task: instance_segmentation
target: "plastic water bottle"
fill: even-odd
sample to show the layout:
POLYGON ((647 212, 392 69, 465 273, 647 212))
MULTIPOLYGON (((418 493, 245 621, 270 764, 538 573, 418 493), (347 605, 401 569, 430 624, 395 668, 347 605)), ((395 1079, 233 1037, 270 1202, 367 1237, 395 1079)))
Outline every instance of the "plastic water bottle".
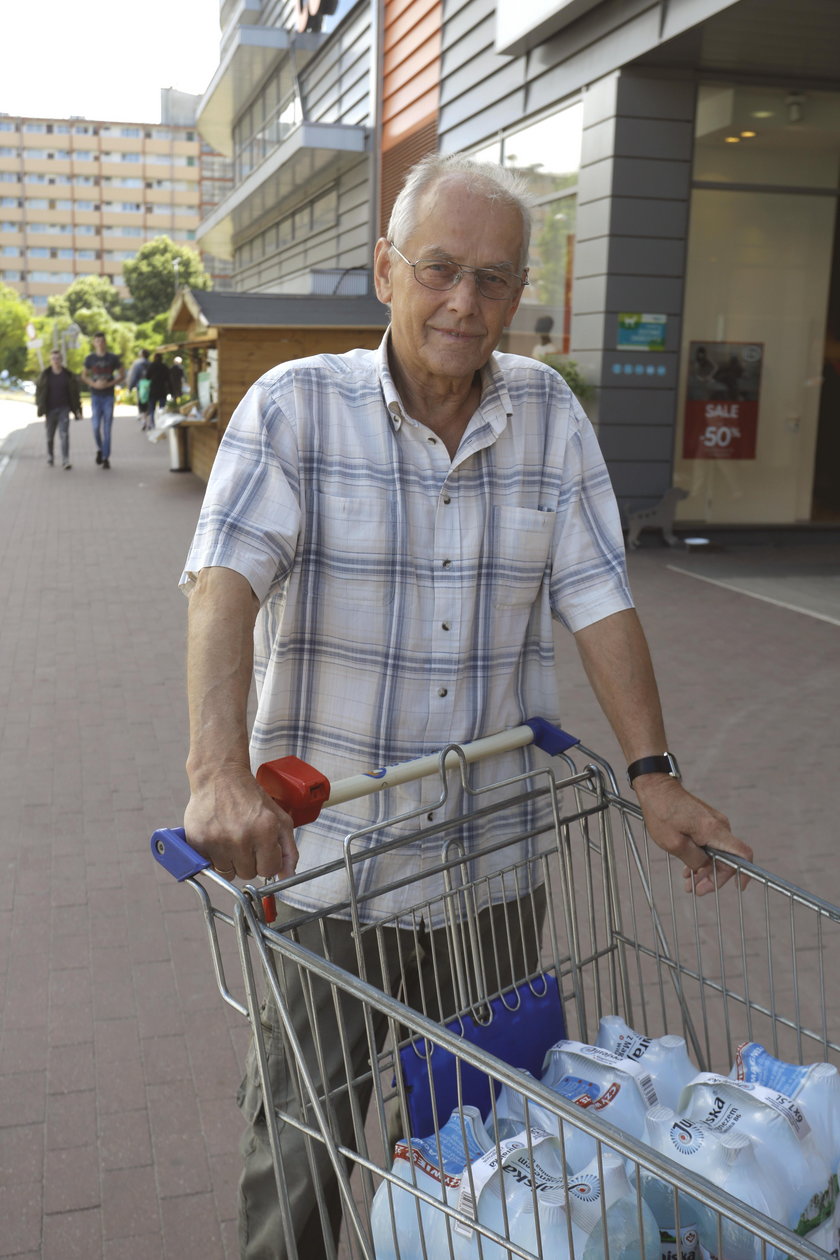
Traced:
POLYGON ((718 1133, 744 1133, 752 1144, 764 1177, 774 1179, 774 1219, 794 1229, 823 1250, 832 1251, 837 1247, 837 1179, 827 1154, 822 1151, 799 1103, 777 1091, 756 1083, 740 1082, 713 1074, 702 1073, 684 1089, 679 1108, 689 1117, 703 1121, 718 1133))
MULTIPOLYGON (((465 1166, 480 1158, 491 1147, 495 1149, 476 1107, 465 1106, 462 1111, 454 1111, 439 1133, 424 1139, 413 1138, 396 1144, 391 1172, 396 1176, 444 1202, 452 1202, 457 1195, 465 1166)), ((443 1215, 420 1199, 409 1189, 403 1190, 384 1180, 376 1191, 371 1210, 371 1224, 376 1260, 422 1260, 423 1252, 419 1236, 422 1228, 428 1256, 448 1254, 448 1250, 436 1253, 430 1249, 430 1240, 443 1215)))
POLYGON ((684 1038, 674 1035, 667 1035, 653 1039, 637 1033, 619 1016, 609 1015, 600 1020, 597 1046, 610 1051, 621 1057, 643 1064, 653 1079, 658 1101, 662 1105, 676 1109, 681 1091, 698 1073, 698 1069, 690 1059, 684 1038))
MULTIPOLYGON (((529 1097, 527 1102, 524 1094, 503 1085, 496 1100, 495 1111, 495 1135, 500 1139, 509 1139, 531 1125, 560 1137, 561 1123, 556 1113, 535 1102, 529 1097)), ((595 1151, 595 1141, 576 1125, 564 1121, 562 1125, 562 1139, 567 1171, 571 1172, 581 1168, 591 1160, 595 1151)), ((602 1091, 596 1083, 579 1077, 567 1075, 558 1078, 552 1077, 545 1081, 559 1096, 582 1107, 590 1107, 599 1097, 602 1091)), ((535 1078, 530 1073, 522 1072, 527 1081, 534 1082, 535 1078)))
POLYGON ((571 1180, 569 1186, 570 1215, 574 1225, 588 1236, 581 1256, 576 1248, 576 1260, 603 1260, 608 1251, 610 1260, 660 1260, 660 1235, 656 1218, 644 1199, 640 1201, 628 1178, 624 1161, 616 1153, 604 1148, 600 1162, 596 1159, 571 1180))
POLYGON ((836 1170, 840 1161, 840 1074, 835 1066, 821 1062, 800 1066, 777 1059, 759 1044, 752 1042, 738 1046, 733 1067, 729 1075, 731 1079, 759 1084, 779 1092, 799 1103, 814 1134, 817 1144, 827 1156, 832 1167, 836 1170))
MULTIPOLYGON (((486 1152, 462 1177, 457 1206, 474 1220, 536 1255, 557 1260, 569 1260, 569 1233, 571 1228, 576 1260, 580 1260, 587 1236, 572 1225, 566 1211, 566 1177, 564 1161, 557 1138, 542 1130, 532 1128, 486 1152)), ((453 1260, 509 1260, 509 1251, 462 1223, 450 1225, 453 1260)), ((436 1225, 427 1247, 430 1260, 450 1255, 444 1225, 436 1225)))
MULTIPOLYGON (((748 1206, 776 1220, 779 1189, 777 1183, 759 1166, 754 1147, 745 1134, 721 1134, 720 1141, 732 1154, 722 1188, 748 1206)), ((767 1245, 765 1254, 760 1237, 724 1217, 722 1221, 723 1254, 727 1260, 766 1260, 782 1260, 782 1253, 777 1249, 767 1245)))
MULTIPOLYGON (((642 1196, 652 1211, 659 1227, 662 1260, 675 1255, 677 1240, 677 1213, 675 1207, 675 1196, 679 1215, 679 1237, 683 1260, 702 1256, 702 1248, 717 1254, 717 1214, 698 1199, 679 1191, 652 1172, 639 1165, 639 1186, 642 1196)), ((722 1172, 730 1160, 718 1135, 706 1125, 680 1118, 671 1108, 656 1106, 647 1113, 644 1140, 656 1151, 672 1160, 682 1169, 722 1184, 722 1172)))
MULTIPOLYGON (((564 1039, 548 1051, 544 1064, 542 1083, 599 1118, 606 1120, 637 1139, 643 1135, 647 1110, 658 1103, 658 1097, 652 1077, 642 1064, 595 1046, 564 1039)), ((596 1157, 598 1145, 594 1137, 575 1126, 564 1124, 563 1131, 567 1160, 572 1171, 576 1172, 596 1157)), ((545 1127, 556 1133, 560 1130, 556 1115, 551 1125, 544 1123, 545 1127)))

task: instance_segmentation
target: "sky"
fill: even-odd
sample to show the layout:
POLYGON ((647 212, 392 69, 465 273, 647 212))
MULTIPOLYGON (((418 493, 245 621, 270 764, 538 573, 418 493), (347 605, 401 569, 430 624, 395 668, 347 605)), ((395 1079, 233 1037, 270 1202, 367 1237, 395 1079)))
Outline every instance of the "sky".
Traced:
POLYGON ((169 87, 196 94, 203 94, 219 62, 220 0, 105 0, 94 7, 81 7, 64 0, 33 0, 18 5, 16 18, 3 24, 3 63, 0 72, 0 114, 64 118, 77 114, 90 119, 137 122, 160 122, 160 88, 169 87))

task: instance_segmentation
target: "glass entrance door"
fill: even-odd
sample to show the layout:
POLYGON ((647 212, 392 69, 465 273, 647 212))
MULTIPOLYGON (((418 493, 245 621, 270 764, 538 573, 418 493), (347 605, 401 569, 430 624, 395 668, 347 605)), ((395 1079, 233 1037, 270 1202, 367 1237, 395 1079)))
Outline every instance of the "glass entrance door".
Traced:
MULTIPOLYGON (((837 160, 840 149, 836 96, 832 124, 803 130, 804 106, 793 116, 783 93, 749 89, 701 88, 686 279, 674 482, 689 492, 679 511, 680 519, 716 523, 789 523, 811 519, 833 241, 837 202, 837 160)), ((810 117, 820 119, 813 104, 810 117)))

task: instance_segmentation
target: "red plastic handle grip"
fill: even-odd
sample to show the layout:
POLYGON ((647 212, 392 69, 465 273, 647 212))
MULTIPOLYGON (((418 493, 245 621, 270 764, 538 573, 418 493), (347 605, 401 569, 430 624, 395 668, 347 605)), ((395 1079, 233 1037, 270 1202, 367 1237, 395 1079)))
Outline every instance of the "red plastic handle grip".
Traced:
POLYGON ((330 782, 324 775, 309 764, 294 756, 287 756, 263 764, 257 771, 256 780, 260 787, 288 813, 296 827, 316 820, 330 793, 330 782))

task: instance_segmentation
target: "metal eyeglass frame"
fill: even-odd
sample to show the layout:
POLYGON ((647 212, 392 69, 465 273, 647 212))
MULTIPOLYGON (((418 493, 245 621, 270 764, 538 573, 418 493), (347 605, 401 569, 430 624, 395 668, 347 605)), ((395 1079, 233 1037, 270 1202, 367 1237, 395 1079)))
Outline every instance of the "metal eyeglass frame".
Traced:
MULTIPOLYGON (((450 260, 429 258, 421 258, 413 262, 404 256, 393 241, 388 240, 388 245, 395 251, 402 261, 411 268, 416 281, 431 291, 440 292, 448 292, 455 288, 460 282, 464 274, 470 273, 474 274, 477 291, 480 295, 491 300, 510 300, 514 297, 515 293, 501 297, 496 294, 484 292, 481 286, 483 273, 488 273, 496 275, 501 274, 490 268, 474 267, 464 264, 451 262, 450 264, 457 269, 451 284, 441 288, 427 284, 417 276, 416 268, 419 263, 439 261, 448 264, 450 260)), ((522 287, 530 284, 527 267, 522 274, 511 273, 509 279, 519 281, 522 287)))

